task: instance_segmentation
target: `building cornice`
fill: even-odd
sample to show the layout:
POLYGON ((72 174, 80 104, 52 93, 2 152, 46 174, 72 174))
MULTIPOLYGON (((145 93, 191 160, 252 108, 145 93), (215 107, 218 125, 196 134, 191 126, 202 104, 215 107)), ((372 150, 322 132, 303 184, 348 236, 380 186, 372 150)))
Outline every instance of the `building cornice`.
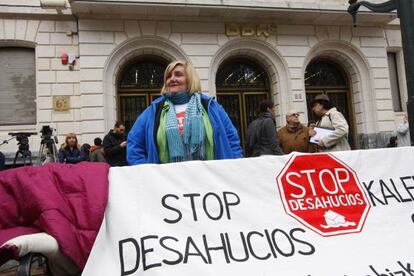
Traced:
POLYGON ((73 19, 74 17, 71 8, 61 9, 45 9, 38 5, 28 5, 0 4, 0 14, 1 18, 18 18, 23 19, 27 18, 36 19, 60 19, 58 20, 73 19))
MULTIPOLYGON (((197 1, 193 0, 172 2, 170 1, 144 1, 122 0, 69 0, 74 13, 81 18, 103 18, 160 20, 205 21, 218 21, 216 20, 239 22, 250 22, 296 24, 339 25, 352 25, 352 19, 347 12, 345 5, 335 4, 326 4, 304 3, 282 1, 278 2, 264 1, 216 1, 197 1)), ((360 25, 371 26, 385 25, 396 18, 396 13, 381 14, 368 11, 361 11, 359 21, 360 25)))

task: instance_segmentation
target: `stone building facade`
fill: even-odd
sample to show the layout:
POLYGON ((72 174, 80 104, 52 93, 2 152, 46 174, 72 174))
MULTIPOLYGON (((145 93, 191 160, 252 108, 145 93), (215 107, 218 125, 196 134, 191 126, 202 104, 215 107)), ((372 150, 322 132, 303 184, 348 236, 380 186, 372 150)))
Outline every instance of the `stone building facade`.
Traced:
MULTIPOLYGON (((43 125, 54 127, 61 143, 66 133, 75 132, 83 143, 92 143, 95 137, 103 137, 116 120, 122 119, 123 99, 134 102, 133 97, 153 95, 144 91, 150 87, 137 84, 136 89, 122 89, 122 82, 129 69, 142 62, 166 63, 177 59, 190 61, 196 68, 202 83, 203 92, 222 100, 232 111, 242 132, 253 114, 251 105, 257 106, 257 98, 249 98, 249 95, 266 95, 274 101, 277 107, 277 127, 283 126, 285 113, 293 108, 301 113, 303 123, 308 121, 309 99, 317 93, 329 93, 346 108, 352 131, 354 149, 384 147, 404 113, 407 96, 400 29, 395 13, 377 14, 362 10, 358 17, 359 26, 353 29, 351 16, 346 13, 347 6, 341 1, 307 0, 283 1, 279 0, 265 1, 258 0, 246 1, 134 1, 95 1, 71 0, 61 6, 58 0, 24 0, 20 1, 0 0, 0 55, 8 56, 19 55, 20 48, 31 49, 34 61, 32 95, 36 101, 14 108, 3 103, 5 107, 0 124, 0 141, 9 139, 8 132, 38 132, 43 125), (255 87, 245 82, 238 90, 236 83, 224 88, 222 75, 227 70, 241 70, 241 64, 248 64, 262 81, 255 87), (306 83, 308 78, 321 74, 321 67, 329 71, 326 76, 340 74, 339 83, 306 83), (7 123, 9 116, 20 114, 22 109, 34 109, 31 119, 7 123), (74 65, 62 64, 64 54, 76 59, 74 65)), ((3 145, 0 149, 11 158, 16 150, 15 141, 11 140, 8 145, 3 145)), ((18 86, 4 87, 0 87, 0 92, 11 98, 18 86)), ((39 147, 40 137, 33 135, 29 140, 33 152, 39 147)))

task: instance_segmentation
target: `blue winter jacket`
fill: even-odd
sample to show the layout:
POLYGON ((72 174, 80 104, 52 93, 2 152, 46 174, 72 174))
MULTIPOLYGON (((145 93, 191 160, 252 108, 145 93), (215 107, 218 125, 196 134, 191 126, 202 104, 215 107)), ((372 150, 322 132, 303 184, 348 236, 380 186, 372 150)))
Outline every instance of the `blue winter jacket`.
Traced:
MULTIPOLYGON (((127 160, 129 165, 133 165, 151 163, 159 164, 158 150, 156 142, 156 135, 158 123, 156 123, 157 117, 157 111, 162 107, 165 97, 160 97, 153 102, 137 119, 128 135, 127 144, 127 160)), ((236 129, 221 105, 211 97, 202 94, 201 98, 203 105, 207 104, 207 111, 213 131, 214 151, 214 155, 215 159, 233 159, 242 157, 242 151, 240 145, 240 140, 236 129)))
POLYGON ((76 164, 82 161, 85 161, 85 154, 81 151, 79 149, 75 148, 72 150, 71 150, 68 148, 61 148, 59 149, 58 158, 60 163, 76 164))

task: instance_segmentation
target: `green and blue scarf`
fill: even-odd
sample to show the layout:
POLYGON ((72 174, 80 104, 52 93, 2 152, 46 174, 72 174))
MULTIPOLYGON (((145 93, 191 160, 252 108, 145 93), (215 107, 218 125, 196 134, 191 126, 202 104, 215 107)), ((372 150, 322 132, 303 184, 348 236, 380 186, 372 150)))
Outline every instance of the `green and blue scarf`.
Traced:
POLYGON ((195 93, 191 94, 185 91, 184 92, 172 93, 167 93, 165 96, 169 104, 169 108, 166 115, 166 132, 170 162, 177 162, 193 160, 206 160, 206 153, 204 140, 205 136, 205 129, 202 114, 203 106, 202 108, 200 93, 195 93), (178 127, 177 118, 174 105, 184 104, 188 103, 186 110, 183 135, 181 137, 178 127))

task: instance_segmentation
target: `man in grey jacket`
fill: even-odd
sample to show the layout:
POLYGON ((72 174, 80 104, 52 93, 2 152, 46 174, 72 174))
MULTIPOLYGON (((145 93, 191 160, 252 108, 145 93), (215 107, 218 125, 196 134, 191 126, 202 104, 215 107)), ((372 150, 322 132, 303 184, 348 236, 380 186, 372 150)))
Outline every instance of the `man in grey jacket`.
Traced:
POLYGON ((398 147, 402 147, 411 146, 410 134, 408 120, 407 114, 405 114, 403 118, 403 122, 401 123, 397 129, 398 147))
POLYGON ((282 155, 283 153, 279 145, 279 142, 276 131, 275 112, 275 107, 273 101, 267 100, 260 103, 260 114, 258 118, 251 122, 248 128, 247 139, 247 155, 250 156, 255 157, 263 155, 282 155))
POLYGON ((316 115, 321 116, 320 120, 316 123, 316 127, 331 129, 332 131, 330 134, 318 141, 318 151, 321 152, 344 151, 351 149, 348 142, 349 126, 346 120, 342 114, 335 108, 327 95, 321 94, 315 97, 311 104, 312 110, 316 115))

